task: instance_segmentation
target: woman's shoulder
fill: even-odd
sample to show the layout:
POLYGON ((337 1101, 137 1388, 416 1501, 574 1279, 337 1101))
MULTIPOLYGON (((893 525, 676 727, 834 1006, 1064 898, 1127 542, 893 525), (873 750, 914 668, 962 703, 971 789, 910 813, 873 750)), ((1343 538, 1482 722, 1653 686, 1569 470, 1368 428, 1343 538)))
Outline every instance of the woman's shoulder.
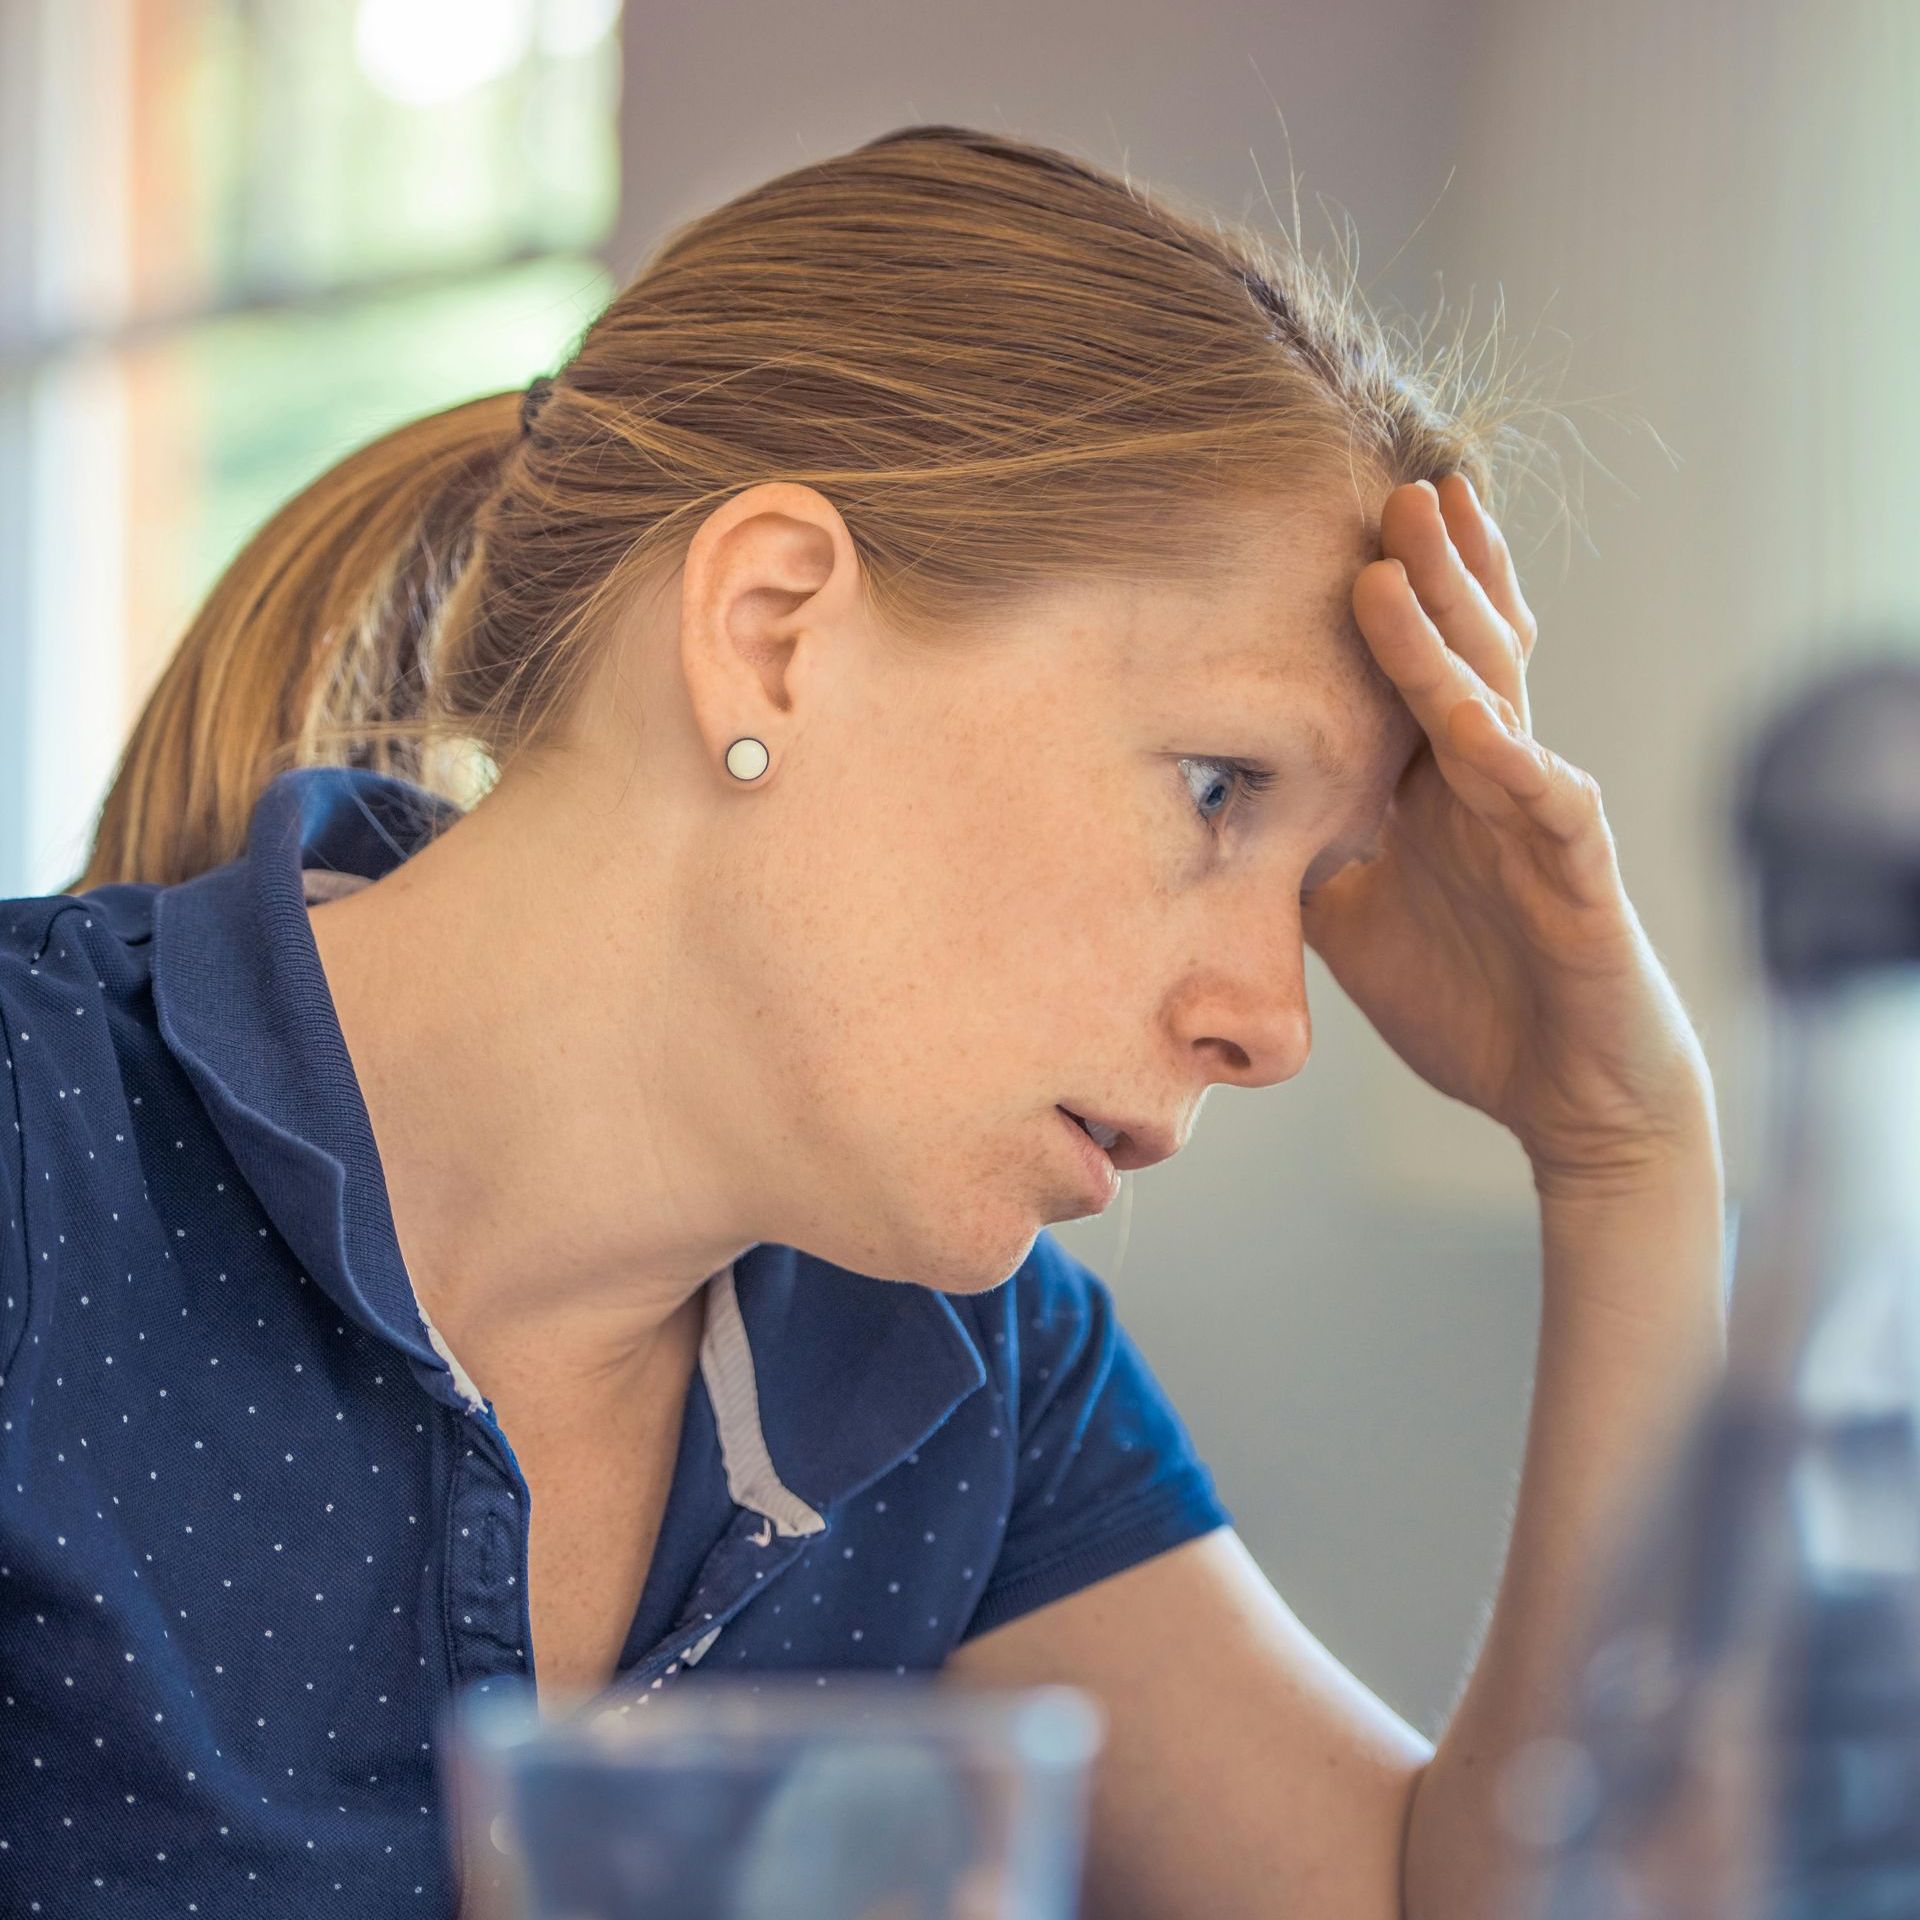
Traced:
POLYGON ((151 939, 154 901, 161 889, 157 883, 114 882, 83 891, 0 897, 0 978, 18 963, 29 973, 53 960, 75 959, 109 942, 124 946, 142 946, 151 939))
POLYGON ((18 1403, 21 1342, 47 1335, 71 1309, 93 1299, 92 1319, 99 1320, 99 1275, 171 1258, 154 1207, 190 1154, 160 1154, 186 1138, 198 1116, 160 1030, 150 971, 155 886, 115 883, 83 892, 0 898, 0 1382, 18 1403))
POLYGON ((98 1080, 102 1067, 118 1069, 113 1030, 127 1031, 127 1022, 152 1024, 149 967, 155 886, 112 884, 83 893, 12 897, 0 901, 0 1056, 10 1068, 19 1104, 31 1113, 41 1102, 74 1096, 74 1081, 98 1080))
POLYGON ((24 1260, 30 1180, 62 1186, 61 1204, 83 1205, 88 1152, 96 1129, 127 1103, 128 1060, 138 1053, 138 1027, 153 1024, 147 970, 155 887, 115 884, 80 893, 0 898, 0 1084, 0 1217, 9 1223, 0 1266, 12 1267, 24 1260))
MULTIPOLYGON (((145 986, 153 926, 153 902, 160 889, 152 884, 113 883, 83 892, 0 898, 0 1010, 12 1015, 41 1014, 42 1033, 31 1037, 52 1048, 68 1030, 62 1021, 74 1020, 76 1036, 90 1002, 129 997, 145 986)), ((18 1023, 9 1021, 7 1037, 18 1041, 18 1023)))

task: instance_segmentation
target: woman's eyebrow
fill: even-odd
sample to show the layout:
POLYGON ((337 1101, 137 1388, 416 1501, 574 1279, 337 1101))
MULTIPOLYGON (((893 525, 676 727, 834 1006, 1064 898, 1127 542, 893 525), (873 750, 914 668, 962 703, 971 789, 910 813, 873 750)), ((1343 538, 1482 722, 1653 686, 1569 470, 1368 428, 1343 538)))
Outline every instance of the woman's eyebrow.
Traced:
MULTIPOLYGON (((1358 796, 1368 791, 1366 731, 1369 724, 1371 687, 1323 679, 1303 689, 1297 670, 1272 655, 1257 655, 1245 663, 1239 685, 1243 715, 1250 720, 1272 716, 1262 730, 1275 746, 1304 762, 1329 789, 1342 798, 1358 796), (1342 745, 1316 716, 1297 705, 1304 690, 1343 718, 1350 735, 1362 740, 1359 746, 1342 745)), ((1365 841, 1342 842, 1360 859, 1378 852, 1378 828, 1365 841)), ((1394 704, 1405 709, 1395 693, 1394 704)))
MULTIPOLYGON (((1365 794, 1368 784, 1364 775, 1357 771, 1365 756, 1355 753, 1343 753, 1323 726, 1311 717, 1295 713, 1283 716, 1279 731, 1299 743, 1305 759, 1318 776, 1341 796, 1365 794)), ((1386 817, 1391 805, 1391 799, 1367 827, 1341 841, 1331 844, 1327 851, 1343 856, 1343 860, 1370 861, 1381 854, 1386 817)), ((1415 739, 1413 754, 1417 757, 1423 741, 1415 739)))
POLYGON ((1296 713, 1284 713, 1277 720, 1276 733, 1299 743, 1311 768, 1329 787, 1342 794, 1357 794, 1365 790, 1365 776, 1358 770, 1364 756, 1342 751, 1318 720, 1296 713))
POLYGON ((1316 721, 1298 716, 1291 716, 1281 724, 1305 743, 1308 760, 1316 772, 1331 785, 1338 787, 1359 784, 1351 770, 1352 762, 1342 757, 1324 728, 1316 721))

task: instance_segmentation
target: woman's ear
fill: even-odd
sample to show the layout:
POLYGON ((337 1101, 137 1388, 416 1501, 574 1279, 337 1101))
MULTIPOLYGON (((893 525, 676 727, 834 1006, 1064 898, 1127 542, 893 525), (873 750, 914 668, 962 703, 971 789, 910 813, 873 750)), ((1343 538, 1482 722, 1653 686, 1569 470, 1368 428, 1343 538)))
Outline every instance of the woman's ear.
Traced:
POLYGON ((752 486, 715 509, 695 535, 683 565, 680 592, 680 658, 694 717, 714 763, 719 766, 732 742, 745 736, 762 740, 776 764, 810 688, 843 650, 835 644, 865 613, 858 557, 843 519, 824 495, 809 487, 780 481, 752 486))

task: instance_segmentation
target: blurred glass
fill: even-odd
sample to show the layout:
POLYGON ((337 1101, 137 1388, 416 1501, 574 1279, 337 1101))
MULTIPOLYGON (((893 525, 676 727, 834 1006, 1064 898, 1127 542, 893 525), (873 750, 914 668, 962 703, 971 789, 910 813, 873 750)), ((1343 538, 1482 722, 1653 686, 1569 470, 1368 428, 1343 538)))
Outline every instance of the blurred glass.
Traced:
POLYGON ((1088 1693, 1062 1685, 992 1692, 852 1672, 834 1675, 832 1690, 795 1678, 721 1679, 585 1709, 566 1718, 543 1717, 530 1687, 492 1683, 464 1694, 442 1735, 463 1920, 1070 1920, 1078 1906, 1091 1766, 1106 1732, 1103 1712, 1088 1693))
POLYGON ((1540 1869, 1500 1920, 1901 1920, 1920 1912, 1920 1180, 1920 669, 1906 639, 1798 693, 1771 721, 1743 777, 1740 816, 1772 1028, 1765 1156, 1742 1230, 1726 1364, 1588 1601, 1568 1727, 1529 1743, 1503 1765, 1495 1788, 1508 1826, 1540 1869))

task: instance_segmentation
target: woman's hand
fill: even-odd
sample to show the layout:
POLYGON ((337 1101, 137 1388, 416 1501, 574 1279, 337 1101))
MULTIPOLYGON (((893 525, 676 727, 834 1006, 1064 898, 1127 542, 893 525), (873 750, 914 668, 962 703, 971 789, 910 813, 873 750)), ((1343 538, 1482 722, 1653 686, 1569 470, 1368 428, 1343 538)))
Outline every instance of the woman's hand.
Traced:
POLYGON ((1624 891, 1596 782, 1531 738, 1525 672, 1538 629, 1521 595, 1507 544, 1462 474, 1395 488, 1382 511, 1381 558, 1360 570, 1352 592, 1354 611, 1371 649, 1428 735, 1394 795, 1377 859, 1346 870, 1302 905, 1304 937, 1399 1056, 1432 1085, 1496 1118, 1523 1143, 1541 1193, 1613 1191, 1716 1136, 1711 1082, 1697 1036, 1624 891))

